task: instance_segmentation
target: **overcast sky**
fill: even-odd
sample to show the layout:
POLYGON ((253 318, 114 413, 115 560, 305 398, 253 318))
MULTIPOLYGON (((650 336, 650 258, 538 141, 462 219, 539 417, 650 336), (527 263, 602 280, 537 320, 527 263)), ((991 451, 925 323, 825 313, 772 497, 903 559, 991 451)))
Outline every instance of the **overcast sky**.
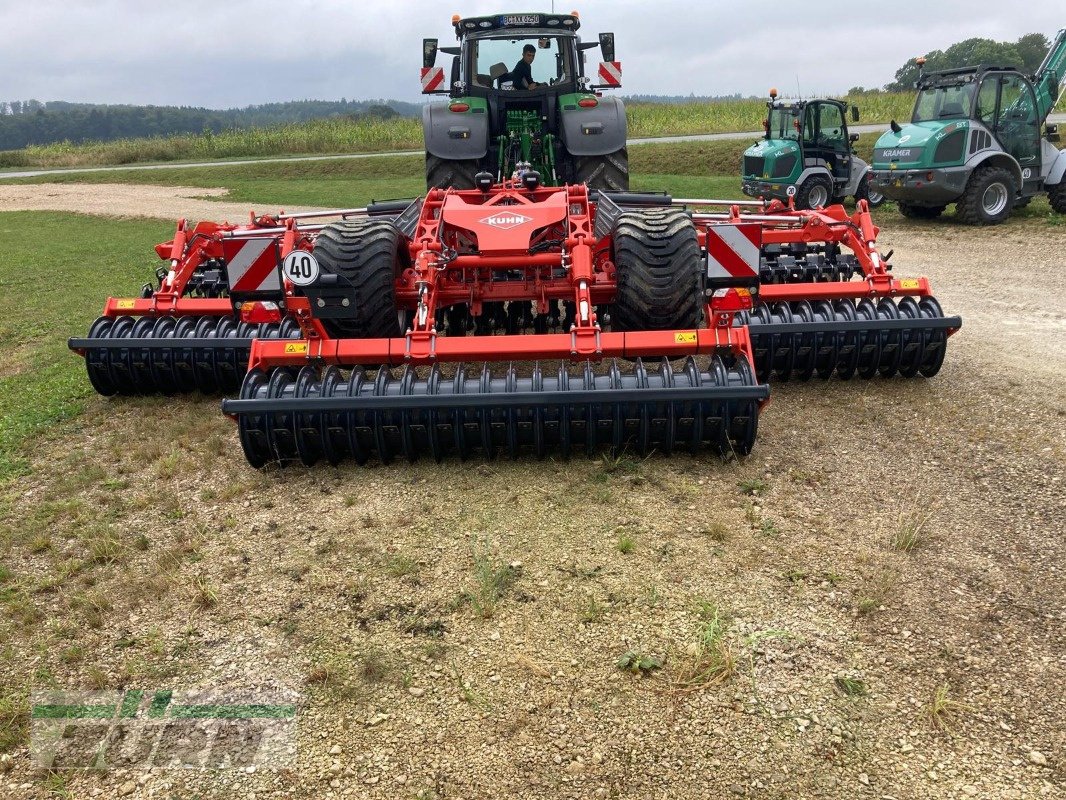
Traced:
MULTIPOLYGON (((418 101, 422 37, 438 37, 442 46, 455 43, 450 22, 453 12, 467 16, 505 11, 551 10, 552 2, 465 0, 461 2, 350 0, 97 0, 0 0, 0 101, 25 99, 192 106, 223 108, 297 99, 392 99, 418 101)), ((617 57, 623 64, 623 94, 763 95, 771 85, 791 94, 839 93, 855 85, 878 86, 888 82, 906 58, 974 36, 1013 41, 1029 31, 1051 36, 1066 23, 1066 2, 1047 0, 1008 3, 1001 0, 896 0, 892 2, 705 2, 588 0, 553 4, 557 12, 580 11, 584 38, 594 41, 599 31, 614 31, 617 57)))

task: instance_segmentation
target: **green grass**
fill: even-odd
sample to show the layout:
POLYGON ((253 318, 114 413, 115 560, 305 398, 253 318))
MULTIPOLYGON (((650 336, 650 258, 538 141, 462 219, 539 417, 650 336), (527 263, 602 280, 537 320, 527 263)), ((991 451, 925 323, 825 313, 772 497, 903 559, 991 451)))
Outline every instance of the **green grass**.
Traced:
POLYGON ((66 338, 84 334, 108 295, 133 291, 152 276, 155 259, 152 247, 169 236, 171 224, 152 221, 108 221, 74 214, 17 212, 0 214, 0 339, 5 350, 0 373, 0 482, 26 470, 25 443, 79 413, 91 391, 80 359, 66 348, 66 338))

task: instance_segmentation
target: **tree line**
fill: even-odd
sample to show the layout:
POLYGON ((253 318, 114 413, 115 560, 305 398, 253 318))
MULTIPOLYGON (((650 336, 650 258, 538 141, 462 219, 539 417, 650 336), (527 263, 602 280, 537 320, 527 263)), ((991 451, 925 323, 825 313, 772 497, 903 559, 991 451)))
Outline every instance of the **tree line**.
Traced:
POLYGON ((421 104, 379 100, 358 101, 343 99, 339 101, 309 100, 267 104, 236 109, 218 110, 190 107, 121 105, 28 101, 0 101, 0 151, 64 141, 75 143, 184 134, 218 133, 224 130, 263 127, 333 117, 362 118, 366 117, 387 118, 398 116, 417 116, 421 114, 421 104))
MULTIPOLYGON (((953 44, 945 50, 935 49, 924 54, 926 62, 922 70, 929 72, 984 64, 1018 68, 1024 73, 1033 73, 1037 70, 1050 47, 1050 42, 1046 36, 1040 33, 1028 33, 1013 42, 999 42, 984 38, 972 38, 953 44)), ((852 87, 848 94, 856 94, 882 91, 891 92, 909 92, 913 90, 919 74, 919 68, 913 57, 903 64, 895 73, 893 81, 888 83, 882 89, 867 89, 861 86, 852 87)))

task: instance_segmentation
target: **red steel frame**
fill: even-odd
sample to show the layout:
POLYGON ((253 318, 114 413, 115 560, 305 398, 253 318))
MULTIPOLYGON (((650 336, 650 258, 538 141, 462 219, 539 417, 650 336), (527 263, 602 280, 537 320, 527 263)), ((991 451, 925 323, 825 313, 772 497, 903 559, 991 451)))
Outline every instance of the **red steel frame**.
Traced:
POLYGON ((333 339, 313 315, 308 298, 289 296, 286 309, 299 322, 304 339, 253 341, 249 370, 316 363, 342 365, 379 362, 390 366, 474 360, 493 361, 549 359, 594 360, 615 357, 680 357, 728 350, 751 360, 751 345, 746 327, 733 327, 734 313, 751 308, 751 295, 745 290, 720 290, 708 302, 706 318, 711 321, 710 327, 680 331, 603 332, 596 317, 595 304, 612 302, 617 289, 609 239, 596 240, 592 230, 592 205, 585 185, 527 190, 507 185, 495 192, 430 190, 423 204, 418 224, 408 246, 410 266, 398 277, 395 293, 397 307, 415 312, 411 326, 404 337, 369 339, 333 339), (454 304, 468 304, 476 316, 486 301, 533 300, 539 313, 547 313, 549 300, 573 300, 576 311, 571 331, 557 334, 459 337, 437 336, 436 310, 454 304), (533 223, 519 231, 497 230, 486 222, 499 214, 504 223, 517 215, 533 223), (492 270, 523 271, 522 280, 492 281, 492 270), (529 254, 544 242, 551 252, 529 254))

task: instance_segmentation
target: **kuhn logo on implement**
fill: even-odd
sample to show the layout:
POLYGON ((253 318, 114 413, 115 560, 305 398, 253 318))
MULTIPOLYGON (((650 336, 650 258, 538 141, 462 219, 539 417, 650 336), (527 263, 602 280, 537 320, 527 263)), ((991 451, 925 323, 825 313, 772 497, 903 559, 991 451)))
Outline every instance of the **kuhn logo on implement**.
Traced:
POLYGON ((499 213, 481 220, 480 223, 499 229, 509 229, 514 228, 532 220, 528 217, 519 214, 499 213))

